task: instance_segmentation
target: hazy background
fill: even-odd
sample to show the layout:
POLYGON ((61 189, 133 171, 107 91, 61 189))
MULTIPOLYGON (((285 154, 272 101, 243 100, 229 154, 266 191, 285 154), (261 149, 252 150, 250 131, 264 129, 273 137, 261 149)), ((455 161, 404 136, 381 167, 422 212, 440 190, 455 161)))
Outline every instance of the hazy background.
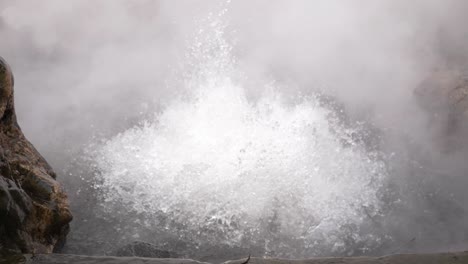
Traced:
MULTIPOLYGON (((246 0, 230 2, 227 16, 229 20, 228 37, 234 44, 234 52, 251 85, 252 98, 257 94, 256 81, 265 78, 273 79, 284 87, 281 92, 292 97, 317 91, 333 96, 342 106, 351 119, 369 121, 383 137, 379 144, 384 152, 395 157, 390 160, 395 188, 406 204, 388 220, 386 230, 396 238, 396 245, 418 238, 405 248, 422 251, 456 249, 466 249, 468 238, 468 197, 463 187, 468 185, 465 148, 447 149, 444 143, 445 107, 436 103, 434 109, 423 107, 413 93, 436 69, 466 69, 468 54, 468 2, 460 0, 371 1, 326 1, 246 0)), ((84 146, 97 137, 109 137, 126 129, 163 106, 181 88, 170 84, 183 59, 188 40, 195 29, 196 21, 219 7, 221 1, 134 1, 112 0, 103 1, 79 0, 68 1, 52 0, 39 1, 0 0, 0 54, 10 63, 15 75, 15 100, 19 122, 25 134, 58 172, 60 180, 65 182, 73 198, 73 176, 69 174, 71 165, 84 146)), ((387 253, 403 250, 390 245, 387 253)))
MULTIPOLYGON (((53 164, 58 150, 63 156, 64 144, 76 147, 87 140, 92 133, 111 130, 123 126, 124 121, 135 117, 153 102, 163 102, 176 88, 165 84, 171 71, 180 61, 188 38, 194 29, 194 21, 205 15, 218 5, 218 1, 103 1, 97 3, 89 1, 47 1, 39 3, 3 0, 0 6, 1 53, 13 67, 17 76, 17 103, 18 115, 25 132, 53 164)), ((342 3, 337 1, 235 1, 230 6, 229 16, 237 57, 251 76, 260 75, 272 75, 277 81, 287 81, 296 84, 294 90, 308 90, 320 88, 335 92, 351 109, 365 108, 375 110, 375 116, 387 126, 409 131, 420 119, 409 118, 418 114, 412 99, 413 90, 432 69, 445 65, 448 60, 462 62, 467 55, 465 22, 463 18, 467 7, 464 1, 371 1, 342 3)))

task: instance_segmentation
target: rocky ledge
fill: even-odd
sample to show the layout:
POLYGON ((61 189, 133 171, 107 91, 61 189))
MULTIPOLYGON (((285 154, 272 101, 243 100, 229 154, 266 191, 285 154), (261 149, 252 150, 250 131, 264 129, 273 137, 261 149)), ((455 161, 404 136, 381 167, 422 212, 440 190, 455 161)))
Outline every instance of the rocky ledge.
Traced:
POLYGON ((72 219, 66 195, 56 180, 56 175, 50 166, 23 134, 17 122, 14 106, 13 90, 14 82, 13 75, 7 63, 0 56, 0 255, 14 252, 23 253, 51 253, 58 250, 64 244, 69 228, 69 223, 72 219))

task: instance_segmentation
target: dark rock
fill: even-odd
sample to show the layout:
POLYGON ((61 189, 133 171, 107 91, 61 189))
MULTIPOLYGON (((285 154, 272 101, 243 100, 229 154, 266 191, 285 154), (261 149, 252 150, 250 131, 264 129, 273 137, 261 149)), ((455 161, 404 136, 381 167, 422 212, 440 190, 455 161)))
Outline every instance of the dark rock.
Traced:
POLYGON ((160 249, 156 246, 152 244, 143 242, 136 241, 126 245, 118 249, 115 254, 116 256, 125 257, 137 257, 158 258, 176 258, 178 257, 176 253, 160 249))
POLYGON ((49 165, 28 140, 24 136, 17 122, 14 106, 13 90, 14 80, 10 69, 6 62, 0 56, 0 251, 28 253, 51 253, 58 250, 64 242, 69 229, 69 223, 72 218, 68 204, 67 197, 60 185, 56 180, 56 175, 49 165))

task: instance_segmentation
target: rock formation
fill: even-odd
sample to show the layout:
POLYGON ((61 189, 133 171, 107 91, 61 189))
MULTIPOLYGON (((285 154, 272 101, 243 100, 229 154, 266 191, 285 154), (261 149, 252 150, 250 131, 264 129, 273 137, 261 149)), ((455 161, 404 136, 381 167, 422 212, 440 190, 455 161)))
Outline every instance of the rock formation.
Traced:
POLYGON ((434 133, 434 139, 446 152, 456 150, 467 145, 466 136, 468 132, 468 71, 454 67, 448 67, 435 70, 414 90, 421 107, 431 115, 431 123, 434 133))
POLYGON ((59 250, 64 243, 72 217, 70 212, 66 195, 56 180, 56 175, 52 169, 30 142, 26 139, 17 123, 14 106, 13 90, 14 82, 12 73, 6 62, 0 56, 0 248, 0 252, 49 253, 59 250))

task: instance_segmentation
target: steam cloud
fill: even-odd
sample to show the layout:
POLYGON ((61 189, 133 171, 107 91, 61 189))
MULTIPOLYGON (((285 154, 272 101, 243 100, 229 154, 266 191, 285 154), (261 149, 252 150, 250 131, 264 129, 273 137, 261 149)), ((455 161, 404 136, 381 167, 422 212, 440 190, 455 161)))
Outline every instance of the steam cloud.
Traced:
MULTIPOLYGON (((319 93, 334 102, 335 109, 349 125, 363 121, 373 132, 361 142, 372 151, 376 149, 384 155, 388 170, 388 191, 381 195, 383 200, 390 201, 384 219, 379 219, 379 236, 389 238, 370 254, 386 254, 405 250, 424 251, 466 248, 468 197, 463 187, 468 185, 466 178, 466 148, 447 151, 440 140, 445 118, 434 119, 432 111, 422 108, 413 92, 433 70, 438 68, 465 67, 468 54, 468 29, 464 28, 468 4, 461 0, 435 1, 366 1, 352 2, 330 1, 232 1, 224 18, 229 22, 224 34, 229 43, 234 43, 232 53, 246 77, 244 81, 247 99, 254 101, 263 96, 265 80, 273 80, 280 93, 294 105, 295 98, 319 93)), ((11 65, 16 77, 16 102, 19 121, 25 133, 56 169, 69 190, 76 217, 73 237, 80 238, 80 224, 84 225, 92 214, 82 209, 96 197, 84 202, 82 193, 90 191, 86 181, 95 173, 88 163, 79 158, 90 143, 111 138, 162 111, 176 97, 187 93, 187 89, 174 73, 180 70, 199 20, 220 9, 225 4, 218 1, 67 1, 51 0, 36 2, 21 0, 3 0, 0 4, 0 53, 11 65)), ((129 228, 120 235, 135 233, 139 226, 130 219, 116 219, 114 225, 129 228)), ((103 232, 101 240, 110 240, 110 232, 103 232)))

